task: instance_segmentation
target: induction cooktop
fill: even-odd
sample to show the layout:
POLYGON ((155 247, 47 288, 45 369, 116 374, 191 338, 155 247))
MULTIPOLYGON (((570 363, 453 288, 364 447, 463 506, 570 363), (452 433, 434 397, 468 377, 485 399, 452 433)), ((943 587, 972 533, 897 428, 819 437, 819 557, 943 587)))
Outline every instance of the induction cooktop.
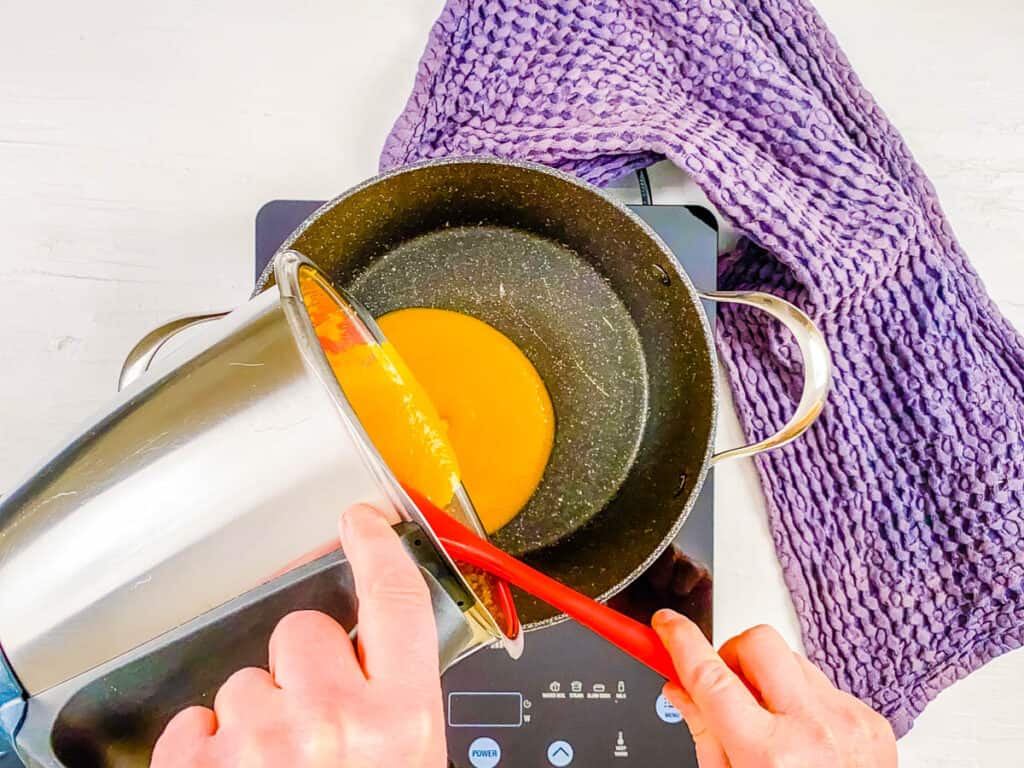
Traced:
MULTIPOLYGON (((503 651, 484 649, 457 664, 443 676, 449 760, 457 768, 533 768, 575 766, 590 768, 640 766, 644 768, 697 766, 693 742, 677 710, 660 695, 663 679, 571 620, 526 634, 523 657, 513 661, 503 651)), ((710 637, 712 612, 713 524, 714 478, 712 470, 677 539, 645 575, 612 600, 616 607, 645 622, 657 608, 670 607, 689 615, 710 637)), ((661 236, 696 286, 710 290, 716 287, 718 233, 713 216, 704 208, 678 205, 629 206, 661 236)), ((299 200, 275 200, 263 206, 257 216, 255 273, 258 277, 281 244, 323 202, 299 200)), ((402 701, 394 701, 394 717, 402 718, 402 701)), ((704 305, 713 325, 714 306, 704 305)))

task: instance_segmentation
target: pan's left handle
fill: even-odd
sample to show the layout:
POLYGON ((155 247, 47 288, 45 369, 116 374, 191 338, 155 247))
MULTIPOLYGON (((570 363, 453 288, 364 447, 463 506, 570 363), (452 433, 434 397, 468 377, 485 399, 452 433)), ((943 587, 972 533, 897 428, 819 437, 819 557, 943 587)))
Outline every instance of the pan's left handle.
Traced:
POLYGON ((135 381, 149 369, 157 353, 165 343, 182 331, 199 324, 222 318, 230 312, 224 311, 187 316, 171 320, 148 333, 135 345, 125 358, 118 380, 117 388, 119 392, 135 381))
POLYGON ((770 294, 746 291, 732 292, 698 291, 703 299, 719 302, 743 304, 762 310, 785 325, 795 337, 801 352, 804 368, 804 383, 800 401, 793 415, 785 425, 774 434, 758 442, 719 452, 712 456, 711 465, 724 460, 750 456, 785 445, 798 437, 810 427, 821 412, 826 402, 832 379, 832 364, 831 355, 822 332, 807 315, 793 304, 770 294))

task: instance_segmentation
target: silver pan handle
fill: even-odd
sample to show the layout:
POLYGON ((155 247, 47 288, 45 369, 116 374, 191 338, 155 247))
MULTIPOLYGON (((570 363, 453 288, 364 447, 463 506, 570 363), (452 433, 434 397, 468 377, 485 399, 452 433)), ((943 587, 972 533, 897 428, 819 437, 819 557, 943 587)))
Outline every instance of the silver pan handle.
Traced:
POLYGON ((758 292, 722 292, 698 291, 701 298, 715 302, 744 304, 764 311, 784 324, 794 336, 801 352, 804 368, 804 379, 802 395, 796 410, 787 423, 774 434, 758 442, 715 453, 711 458, 712 466, 723 460, 750 456, 785 445, 797 438, 811 426, 822 410, 826 402, 832 379, 832 364, 831 355, 821 331, 805 313, 791 303, 769 294, 758 292))
POLYGON ((117 389, 119 392, 135 381, 149 369, 157 353, 165 343, 182 331, 198 324, 222 318, 230 313, 225 311, 187 316, 171 320, 151 331, 138 341, 125 358, 118 380, 117 389))

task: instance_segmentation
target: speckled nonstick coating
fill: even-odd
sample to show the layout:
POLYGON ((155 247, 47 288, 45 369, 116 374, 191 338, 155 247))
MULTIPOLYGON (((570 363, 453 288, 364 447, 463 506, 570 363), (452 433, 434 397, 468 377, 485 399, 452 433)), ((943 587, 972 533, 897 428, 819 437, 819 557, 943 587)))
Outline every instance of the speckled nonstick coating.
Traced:
MULTIPOLYGON (((322 207, 281 247, 300 250, 377 315, 408 306, 438 307, 472 314, 503 332, 526 353, 549 388, 556 415, 555 446, 543 479, 522 513, 492 537, 495 543, 565 583, 595 597, 609 597, 642 572, 678 532, 703 479, 713 440, 717 399, 716 368, 707 323, 692 286, 660 240, 635 215, 578 180, 539 166, 478 159, 436 161, 393 172, 361 185, 322 207)), ((558 618, 553 608, 519 593, 516 604, 528 629, 558 618)), ((270 281, 266 272, 257 291, 270 281)))

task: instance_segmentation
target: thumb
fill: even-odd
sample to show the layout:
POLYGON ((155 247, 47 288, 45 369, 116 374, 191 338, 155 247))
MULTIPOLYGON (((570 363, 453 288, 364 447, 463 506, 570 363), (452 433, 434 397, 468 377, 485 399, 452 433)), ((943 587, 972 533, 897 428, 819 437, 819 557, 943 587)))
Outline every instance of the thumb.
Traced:
POLYGON ((438 644, 432 604, 428 587, 418 567, 382 513, 367 505, 356 505, 342 515, 340 527, 342 545, 352 570, 358 602, 358 634, 363 667, 368 680, 381 679, 410 683, 419 682, 421 688, 439 687, 438 644))

